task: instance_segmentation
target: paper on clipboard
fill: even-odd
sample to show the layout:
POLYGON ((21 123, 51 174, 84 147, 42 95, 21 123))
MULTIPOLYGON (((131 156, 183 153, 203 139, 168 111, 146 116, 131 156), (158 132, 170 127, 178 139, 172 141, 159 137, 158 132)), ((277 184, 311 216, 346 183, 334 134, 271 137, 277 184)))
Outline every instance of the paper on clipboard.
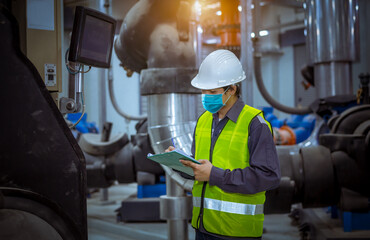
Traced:
POLYGON ((185 173, 191 176, 195 176, 194 175, 192 168, 185 166, 180 162, 179 161, 180 159, 187 160, 191 161, 198 164, 202 164, 201 163, 193 158, 182 151, 178 149, 176 149, 172 151, 159 154, 148 154, 147 158, 158 163, 165 165, 169 167, 185 173))

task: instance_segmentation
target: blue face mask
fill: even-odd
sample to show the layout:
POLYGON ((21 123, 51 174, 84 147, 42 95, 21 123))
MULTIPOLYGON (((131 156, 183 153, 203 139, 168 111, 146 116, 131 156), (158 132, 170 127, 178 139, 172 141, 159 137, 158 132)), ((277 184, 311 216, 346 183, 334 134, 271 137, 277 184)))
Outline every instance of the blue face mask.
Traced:
POLYGON ((213 114, 219 111, 227 102, 230 99, 231 95, 229 97, 224 104, 222 98, 223 94, 230 88, 228 88, 221 94, 202 94, 202 102, 203 106, 205 109, 213 114))

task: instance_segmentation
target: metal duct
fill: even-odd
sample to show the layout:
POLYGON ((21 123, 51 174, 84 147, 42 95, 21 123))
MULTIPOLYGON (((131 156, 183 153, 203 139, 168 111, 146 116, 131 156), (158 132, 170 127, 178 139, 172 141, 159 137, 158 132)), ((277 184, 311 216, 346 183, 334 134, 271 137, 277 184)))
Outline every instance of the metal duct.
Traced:
POLYGON ((317 90, 318 97, 322 97, 333 96, 341 94, 352 94, 351 62, 359 58, 359 32, 358 9, 358 0, 312 0, 305 3, 306 9, 307 51, 310 64, 314 64, 315 76, 315 86, 317 90))
POLYGON ((115 43, 115 50, 123 65, 133 70, 141 73, 141 95, 148 95, 148 130, 153 148, 156 153, 163 152, 168 146, 172 145, 171 138, 173 138, 178 147, 190 154, 193 131, 200 107, 196 107, 200 104, 199 91, 191 87, 190 81, 196 73, 195 64, 195 55, 192 38, 189 29, 188 23, 190 12, 190 1, 180 0, 163 0, 159 1, 147 0, 141 0, 128 12, 121 29, 120 34, 115 43), (189 40, 183 37, 189 34, 189 40), (147 71, 142 69, 149 68, 147 71))
MULTIPOLYGON (((152 147, 155 153, 159 153, 163 152, 171 145, 173 145, 172 140, 177 148, 181 149, 191 155, 191 145, 193 138, 193 133, 197 118, 204 111, 201 105, 201 97, 198 90, 190 86, 190 81, 196 73, 196 69, 190 68, 152 68, 141 71, 141 94, 147 96, 148 104, 148 131, 152 147)), ((165 171, 177 185, 188 191, 192 190, 193 181, 184 179, 167 167, 163 166, 165 171)))
MULTIPOLYGON (((195 122, 199 114, 197 106, 200 102, 200 92, 190 86, 190 80, 196 75, 195 62, 196 64, 195 53, 192 38, 192 33, 189 29, 190 4, 192 0, 157 0, 140 0, 127 14, 121 29, 119 38, 115 41, 115 50, 124 67, 140 73, 140 85, 141 95, 148 96, 148 131, 155 153, 161 153, 172 144, 171 138, 177 147, 190 154, 192 138, 195 122)), ((168 239, 188 239, 187 233, 190 205, 185 203, 190 202, 184 191, 183 187, 189 188, 188 180, 182 179, 170 169, 164 168, 167 174, 166 181, 167 196, 162 196, 160 200, 161 217, 167 220, 168 226, 168 239), (182 202, 181 211, 176 211, 175 202, 182 202), (177 214, 167 214, 171 212, 177 214)))
POLYGON ((148 96, 148 104, 149 102, 148 111, 148 130, 154 151, 157 153, 163 152, 172 144, 171 139, 172 137, 176 147, 185 151, 186 153, 191 154, 191 145, 193 138, 193 133, 197 118, 200 114, 196 111, 199 107, 197 106, 201 103, 200 94, 173 94, 164 94, 148 96))

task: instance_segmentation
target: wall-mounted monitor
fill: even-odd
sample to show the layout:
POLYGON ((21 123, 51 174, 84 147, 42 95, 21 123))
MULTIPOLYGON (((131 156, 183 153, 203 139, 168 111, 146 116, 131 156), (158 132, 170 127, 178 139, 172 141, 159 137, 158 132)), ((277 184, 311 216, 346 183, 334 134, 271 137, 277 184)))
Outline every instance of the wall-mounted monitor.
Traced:
POLYGON ((93 67, 109 68, 110 64, 114 37, 116 24, 116 20, 109 16, 98 11, 80 6, 76 7, 73 27, 68 60, 72 62, 77 62, 86 65, 95 66, 93 67))

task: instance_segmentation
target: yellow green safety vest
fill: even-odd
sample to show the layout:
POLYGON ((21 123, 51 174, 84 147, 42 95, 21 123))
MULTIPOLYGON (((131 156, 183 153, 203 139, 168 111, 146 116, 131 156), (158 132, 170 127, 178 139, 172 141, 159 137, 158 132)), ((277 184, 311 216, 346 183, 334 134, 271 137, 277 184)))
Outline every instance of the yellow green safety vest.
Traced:
MULTIPOLYGON (((193 210, 192 225, 195 229, 199 229, 201 218, 204 229, 208 232, 220 235, 235 237, 258 237, 262 236, 264 216, 263 211, 263 205, 265 201, 265 192, 261 192, 254 194, 229 193, 222 190, 216 186, 211 186, 206 182, 195 181, 192 192, 193 198, 193 210)), ((212 123, 213 118, 211 113, 207 111, 200 116, 196 125, 195 138, 195 159, 210 159, 210 154, 212 154, 212 163, 215 167, 232 170, 238 168, 242 169, 250 166, 249 161, 249 151, 248 147, 249 125, 253 118, 260 114, 263 116, 261 111, 246 105, 245 105, 238 118, 236 123, 229 120, 216 141, 213 152, 210 152, 211 145, 212 123)), ((268 123, 269 128, 272 129, 268 123)))

